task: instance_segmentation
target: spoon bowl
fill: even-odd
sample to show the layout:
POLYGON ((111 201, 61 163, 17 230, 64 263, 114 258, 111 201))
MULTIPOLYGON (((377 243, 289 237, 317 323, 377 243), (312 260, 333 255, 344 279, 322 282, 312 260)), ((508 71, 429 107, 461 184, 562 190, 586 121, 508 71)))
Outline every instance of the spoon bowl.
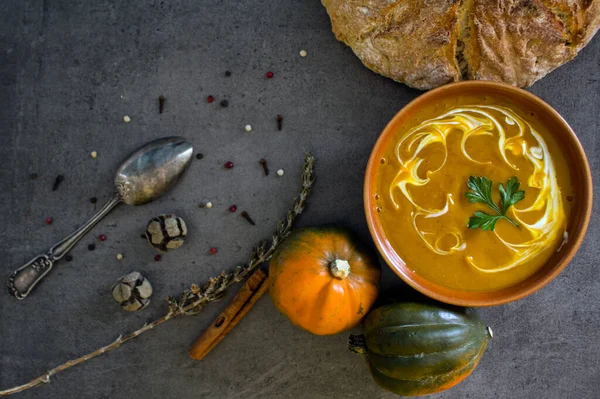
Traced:
POLYGON ((145 145, 132 153, 117 170, 115 178, 115 190, 125 204, 132 205, 141 205, 152 201, 161 196, 175 185, 192 160, 193 146, 182 137, 169 137, 156 140, 145 145))

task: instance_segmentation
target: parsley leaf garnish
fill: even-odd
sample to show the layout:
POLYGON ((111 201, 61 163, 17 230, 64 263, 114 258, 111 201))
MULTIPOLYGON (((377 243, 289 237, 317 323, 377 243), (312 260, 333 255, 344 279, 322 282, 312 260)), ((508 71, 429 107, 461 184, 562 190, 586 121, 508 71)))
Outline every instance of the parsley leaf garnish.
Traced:
POLYGON ((492 200, 492 191, 493 181, 485 177, 481 177, 471 176, 466 184, 470 190, 465 195, 470 203, 483 203, 489 206, 496 214, 490 214, 480 211, 475 212, 469 219, 467 226, 472 229, 480 228, 485 231, 493 231, 498 220, 505 219, 515 226, 519 225, 505 214, 511 206, 525 198, 525 192, 519 189, 520 184, 515 176, 508 179, 506 186, 499 182, 500 200, 500 207, 492 200))

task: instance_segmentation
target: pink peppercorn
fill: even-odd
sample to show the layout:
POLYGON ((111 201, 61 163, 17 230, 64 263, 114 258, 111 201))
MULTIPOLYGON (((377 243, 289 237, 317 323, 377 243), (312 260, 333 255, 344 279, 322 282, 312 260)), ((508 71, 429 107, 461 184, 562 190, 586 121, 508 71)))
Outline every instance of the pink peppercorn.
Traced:
POLYGON ((106 235, 102 234, 101 233, 98 237, 98 240, 102 242, 106 241, 107 237, 106 235))
POLYGON ((227 169, 232 169, 234 166, 233 162, 229 161, 225 163, 224 166, 227 169))
POLYGON ((217 252, 217 248, 215 247, 211 247, 209 250, 209 251, 211 255, 215 255, 217 252))
POLYGON ((159 261, 161 260, 161 255, 159 254, 157 254, 154 256, 154 260, 158 262, 159 261))
POLYGON ((206 98, 207 103, 211 103, 214 102, 215 98, 211 95, 207 96, 207 100, 206 98))
POLYGON ((236 212, 237 208, 237 206, 236 205, 232 205, 229 207, 229 211, 233 213, 236 212))
POLYGON ((269 70, 266 74, 266 78, 269 79, 273 78, 274 77, 274 73, 270 71, 269 70))
POLYGON ((45 219, 45 223, 48 225, 52 224, 53 220, 53 218, 52 217, 48 217, 45 219))

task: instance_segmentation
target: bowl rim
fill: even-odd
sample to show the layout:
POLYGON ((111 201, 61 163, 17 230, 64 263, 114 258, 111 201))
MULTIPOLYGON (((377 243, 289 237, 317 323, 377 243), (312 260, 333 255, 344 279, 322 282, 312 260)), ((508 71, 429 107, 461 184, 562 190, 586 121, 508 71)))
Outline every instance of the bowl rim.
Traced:
POLYGON ((582 146, 576 134, 563 117, 550 105, 530 92, 504 83, 489 81, 463 81, 448 84, 429 91, 420 95, 401 108, 387 124, 380 134, 371 152, 365 173, 363 192, 364 210, 369 230, 379 252, 389 267, 407 284, 428 297, 453 305, 478 307, 499 305, 518 300, 535 292, 553 280, 570 262, 581 245, 591 217, 593 197, 593 186, 591 173, 588 161, 582 146), (502 92, 535 103, 543 110, 546 116, 558 122, 558 126, 553 126, 552 131, 558 136, 565 136, 564 140, 570 142, 572 152, 571 159, 575 159, 579 170, 582 175, 580 186, 582 192, 581 205, 577 211, 573 207, 569 222, 573 224, 574 231, 569 231, 569 240, 564 246, 561 256, 553 267, 547 270, 545 265, 526 280, 502 289, 491 291, 470 291, 447 288, 425 279, 410 271, 406 264, 385 237, 385 233, 375 210, 373 194, 376 188, 376 172, 381 154, 385 149, 384 143, 389 135, 396 133, 395 127, 400 119, 411 110, 434 99, 441 94, 454 91, 463 91, 472 87, 502 92))

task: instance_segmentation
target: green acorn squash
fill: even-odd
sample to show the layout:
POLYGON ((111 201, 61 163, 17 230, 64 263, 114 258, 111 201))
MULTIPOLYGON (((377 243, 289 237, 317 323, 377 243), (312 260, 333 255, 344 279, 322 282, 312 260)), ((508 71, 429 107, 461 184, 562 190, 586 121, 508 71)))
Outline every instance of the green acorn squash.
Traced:
POLYGON ((350 350, 366 355, 371 373, 375 381, 380 387, 402 396, 413 396, 429 394, 445 390, 461 382, 474 370, 485 350, 492 332, 475 314, 460 308, 414 303, 398 303, 378 308, 369 314, 364 322, 364 336, 350 336, 350 350))

